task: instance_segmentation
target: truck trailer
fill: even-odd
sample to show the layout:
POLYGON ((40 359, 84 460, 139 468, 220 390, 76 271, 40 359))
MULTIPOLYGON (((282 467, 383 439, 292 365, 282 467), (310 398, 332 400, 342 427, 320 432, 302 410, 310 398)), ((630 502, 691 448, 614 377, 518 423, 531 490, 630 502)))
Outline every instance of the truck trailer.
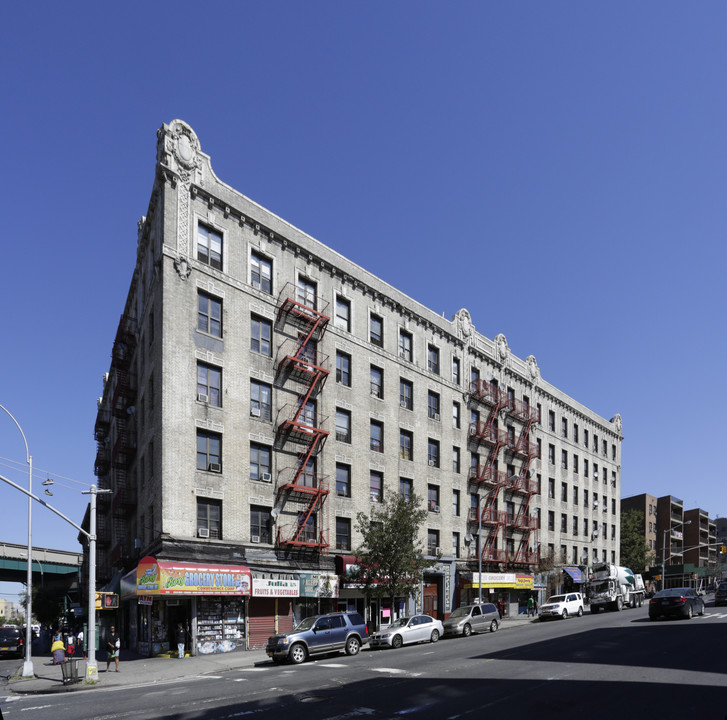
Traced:
POLYGON ((619 611, 626 607, 641 607, 645 597, 645 587, 641 574, 635 574, 628 568, 607 563, 600 563, 593 566, 592 579, 588 582, 587 591, 590 602, 591 613, 598 613, 602 608, 619 611))

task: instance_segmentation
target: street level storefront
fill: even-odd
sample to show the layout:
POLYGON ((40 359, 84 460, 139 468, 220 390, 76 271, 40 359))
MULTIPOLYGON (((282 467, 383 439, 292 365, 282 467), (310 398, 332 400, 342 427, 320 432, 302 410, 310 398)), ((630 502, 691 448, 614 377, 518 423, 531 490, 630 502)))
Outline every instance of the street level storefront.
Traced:
POLYGON ((463 586, 467 603, 480 602, 490 602, 496 604, 504 616, 521 614, 526 611, 528 597, 535 594, 535 587, 534 576, 529 574, 511 573, 473 573, 470 581, 465 580, 463 586))
POLYGON ((122 578, 120 590, 125 616, 128 647, 143 656, 154 656, 169 652, 171 648, 176 648, 174 633, 178 623, 182 623, 187 637, 187 650, 195 655, 218 653, 247 649, 247 603, 251 593, 252 581, 249 567, 207 563, 191 563, 158 559, 148 556, 141 559, 137 567, 122 578))
POLYGON ((253 572, 252 583, 252 596, 249 606, 250 633, 249 648, 254 649, 265 647, 268 638, 272 635, 290 631, 293 626, 293 602, 299 595, 300 581, 297 575, 259 574, 253 572))

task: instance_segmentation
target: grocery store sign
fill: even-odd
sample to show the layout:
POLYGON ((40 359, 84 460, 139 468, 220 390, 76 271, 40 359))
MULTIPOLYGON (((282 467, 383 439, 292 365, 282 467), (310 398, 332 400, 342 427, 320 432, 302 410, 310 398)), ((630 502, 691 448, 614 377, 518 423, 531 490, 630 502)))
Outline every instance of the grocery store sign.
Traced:
POLYGON ((493 588, 503 588, 532 589, 534 586, 534 577, 530 575, 515 573, 473 573, 472 584, 465 587, 472 588, 486 587, 493 588))
POLYGON ((203 564, 168 561, 158 561, 154 558, 147 556, 141 560, 136 568, 121 579, 121 591, 122 599, 145 596, 175 595, 179 596, 204 595, 250 595, 251 581, 250 571, 247 567, 212 564, 203 564))
POLYGON ((298 597, 300 587, 300 583, 299 579, 289 580, 290 579, 253 578, 252 583, 252 593, 253 597, 298 597))

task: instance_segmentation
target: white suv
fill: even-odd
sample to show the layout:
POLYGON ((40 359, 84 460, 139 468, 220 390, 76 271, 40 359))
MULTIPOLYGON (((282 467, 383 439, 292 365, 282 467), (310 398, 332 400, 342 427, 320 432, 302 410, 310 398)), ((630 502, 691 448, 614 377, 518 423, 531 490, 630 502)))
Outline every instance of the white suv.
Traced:
POLYGON ((575 592, 553 596, 544 604, 540 608, 540 621, 556 617, 565 619, 570 615, 582 616, 584 611, 583 599, 581 593, 575 592))

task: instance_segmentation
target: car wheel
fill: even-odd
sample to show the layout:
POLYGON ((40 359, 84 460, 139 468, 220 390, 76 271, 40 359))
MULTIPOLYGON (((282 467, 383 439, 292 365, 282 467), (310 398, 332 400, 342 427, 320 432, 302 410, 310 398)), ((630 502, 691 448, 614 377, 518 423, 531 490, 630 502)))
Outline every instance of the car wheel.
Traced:
POLYGON ((472 632, 470 624, 466 624, 463 629, 463 635, 464 637, 468 637, 470 636, 472 632))
POLYGON ((686 618, 688 619, 692 619, 693 615, 693 610, 690 604, 688 607, 687 605, 686 618))
POLYGON ((623 601, 621 597, 619 596, 616 601, 616 611, 621 611, 623 608, 623 601))
POLYGON ((430 638, 430 642, 432 643, 436 643, 439 639, 440 635, 438 629, 437 631, 436 629, 432 631, 430 638))
POLYGON ((358 654, 361 644, 357 637, 350 637, 347 641, 345 650, 346 654, 351 656, 358 654))
POLYGON ((581 607, 579 607, 577 612, 577 616, 580 617, 583 615, 583 608, 581 607))
POLYGON ((300 643, 295 643, 289 652, 289 658, 291 663, 295 664, 299 664, 305 661, 307 657, 307 651, 304 645, 300 643))
POLYGON ((395 635, 392 640, 392 648, 397 649, 401 648, 403 644, 403 641, 401 636, 399 635, 395 635))
POLYGON ((705 611, 705 607, 703 603, 701 607, 701 608, 698 614, 701 616, 703 616, 705 611))
POLYGON ((499 624, 497 620, 493 619, 491 622, 490 627, 490 632, 495 632, 499 629, 499 624))
POLYGON ((562 613, 562 619, 565 620, 568 618, 568 613, 567 609, 564 609, 562 613))

